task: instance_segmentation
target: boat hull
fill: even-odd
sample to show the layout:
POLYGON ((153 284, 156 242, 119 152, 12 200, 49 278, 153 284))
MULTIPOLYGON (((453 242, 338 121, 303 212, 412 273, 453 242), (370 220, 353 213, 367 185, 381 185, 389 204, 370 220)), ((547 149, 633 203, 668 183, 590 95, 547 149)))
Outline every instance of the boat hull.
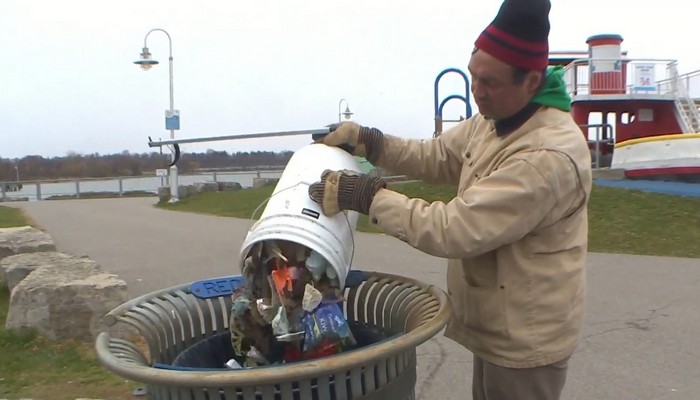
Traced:
POLYGON ((661 180, 700 183, 700 134, 694 133, 692 134, 677 134, 656 136, 630 140, 616 144, 611 163, 611 168, 624 169, 626 178, 631 179, 661 180))

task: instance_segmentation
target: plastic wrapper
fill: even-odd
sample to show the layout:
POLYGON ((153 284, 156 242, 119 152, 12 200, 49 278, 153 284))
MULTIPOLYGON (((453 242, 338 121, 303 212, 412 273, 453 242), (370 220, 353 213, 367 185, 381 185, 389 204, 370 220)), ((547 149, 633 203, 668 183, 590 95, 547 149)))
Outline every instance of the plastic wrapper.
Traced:
POLYGON ((314 311, 320 304, 323 299, 322 293, 320 292, 310 284, 306 284, 304 295, 302 302, 302 306, 303 310, 310 313, 314 311))
POLYGON ((334 354, 340 351, 346 346, 357 344, 340 307, 338 303, 330 303, 328 304, 321 304, 313 313, 309 313, 304 316, 305 337, 304 340, 303 351, 312 357, 334 354))
POLYGON ((327 262, 322 255, 315 251, 311 251, 309 257, 305 260, 305 264, 308 270, 312 273, 313 279, 317 282, 321 280, 326 273, 327 266, 327 262))
POLYGON ((279 307, 278 312, 274 319, 272 321, 272 327, 274 334, 278 336, 281 335, 287 335, 290 331, 289 324, 286 311, 284 307, 279 307))
POLYGON ((230 369, 243 369, 243 367, 234 359, 229 359, 225 364, 226 367, 230 369))
POLYGON ((259 313, 265 322, 269 324, 273 321, 277 313, 277 311, 273 305, 267 304, 271 301, 267 299, 257 299, 256 304, 259 313))
POLYGON ((246 355, 246 360, 244 366, 249 368, 258 366, 269 365, 269 361, 263 355, 259 350, 252 346, 246 355))

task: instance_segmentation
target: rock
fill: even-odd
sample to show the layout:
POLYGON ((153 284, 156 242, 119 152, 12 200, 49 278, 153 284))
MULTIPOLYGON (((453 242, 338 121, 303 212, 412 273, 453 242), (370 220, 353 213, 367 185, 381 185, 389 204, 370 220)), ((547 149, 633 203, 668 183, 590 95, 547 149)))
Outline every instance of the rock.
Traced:
POLYGON ((254 178, 253 181, 253 187, 256 188, 272 185, 276 184, 279 180, 280 179, 272 178, 254 178))
POLYGON ((197 191, 194 185, 180 185, 178 191, 179 199, 184 199, 189 197, 197 193, 197 191))
POLYGON ((218 184, 215 182, 199 182, 194 184, 196 192, 198 193, 209 192, 217 192, 218 190, 218 184))
POLYGON ((46 233, 29 226, 8 228, 0 228, 0 259, 16 254, 38 252, 55 251, 56 248, 52 238, 46 233))
MULTIPOLYGON (((42 266, 47 266, 51 265, 57 268, 61 268, 75 262, 75 257, 59 252, 40 252, 38 253, 28 253, 13 255, 0 260, 0 272, 2 277, 10 292, 27 276, 33 271, 42 266)), ((85 259, 85 256, 80 257, 85 259)))
POLYGON ((242 189, 242 187, 240 183, 236 182, 217 182, 219 191, 237 191, 242 189))
POLYGON ((102 271, 97 263, 90 259, 70 256, 72 260, 62 260, 59 266, 47 261, 53 259, 49 256, 45 265, 38 267, 15 286, 10 298, 10 303, 5 329, 14 330, 29 328, 50 340, 65 339, 75 339, 87 341, 93 341, 99 333, 107 329, 102 316, 127 300, 127 284, 115 275, 102 271))
POLYGON ((159 201, 161 202, 165 202, 169 200, 171 196, 170 191, 170 187, 166 186, 162 186, 158 188, 158 193, 159 201))

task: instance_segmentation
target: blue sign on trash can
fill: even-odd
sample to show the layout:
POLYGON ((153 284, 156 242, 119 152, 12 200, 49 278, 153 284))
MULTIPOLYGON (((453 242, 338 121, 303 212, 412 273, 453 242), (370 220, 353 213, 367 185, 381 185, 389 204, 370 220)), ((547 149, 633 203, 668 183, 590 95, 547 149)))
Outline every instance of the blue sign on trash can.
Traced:
POLYGON ((179 110, 165 110, 165 124, 167 130, 180 130, 180 114, 179 110))

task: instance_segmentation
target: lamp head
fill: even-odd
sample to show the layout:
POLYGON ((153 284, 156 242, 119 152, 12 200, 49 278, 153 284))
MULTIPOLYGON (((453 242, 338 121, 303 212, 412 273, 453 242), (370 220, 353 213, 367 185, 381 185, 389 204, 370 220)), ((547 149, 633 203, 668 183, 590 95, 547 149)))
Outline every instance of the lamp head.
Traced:
POLYGON ((157 65, 159 62, 156 60, 151 58, 151 54, 148 48, 144 47, 141 54, 139 59, 133 62, 138 65, 145 71, 149 70, 153 65, 157 65))
POLYGON ((342 114, 345 120, 348 121, 350 120, 353 113, 350 111, 349 106, 346 105, 346 109, 342 114))

